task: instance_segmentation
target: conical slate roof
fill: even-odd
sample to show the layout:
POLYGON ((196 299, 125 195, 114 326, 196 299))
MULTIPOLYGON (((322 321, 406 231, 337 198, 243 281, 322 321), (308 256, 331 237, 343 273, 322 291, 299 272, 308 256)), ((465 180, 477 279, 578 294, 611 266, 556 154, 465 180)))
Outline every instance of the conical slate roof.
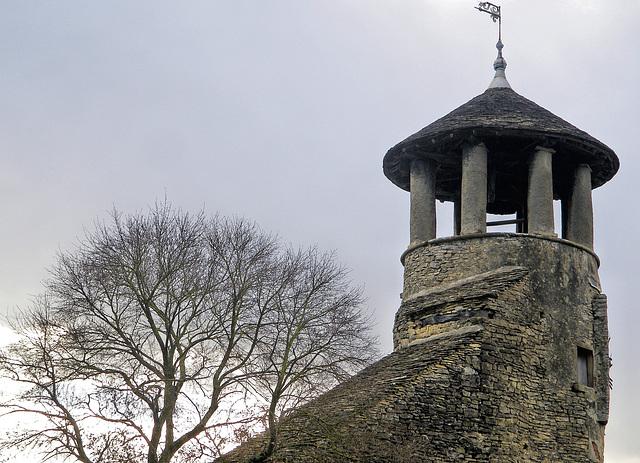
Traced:
MULTIPOLYGON (((526 155, 533 147, 541 145, 548 146, 555 150, 554 161, 554 176, 558 175, 557 180, 564 183, 571 171, 571 166, 584 163, 589 164, 592 170, 592 187, 596 188, 611 179, 619 167, 619 161, 613 150, 593 137, 533 102, 521 96, 510 88, 499 87, 488 89, 483 93, 399 143, 388 151, 383 160, 384 173, 392 182, 401 188, 409 191, 409 161, 417 155, 437 159, 441 168, 454 170, 447 173, 448 177, 455 176, 455 171, 459 171, 462 144, 474 138, 485 143, 490 151, 499 152, 513 160, 526 155)), ((438 194, 439 199, 450 200, 445 186, 438 194)))

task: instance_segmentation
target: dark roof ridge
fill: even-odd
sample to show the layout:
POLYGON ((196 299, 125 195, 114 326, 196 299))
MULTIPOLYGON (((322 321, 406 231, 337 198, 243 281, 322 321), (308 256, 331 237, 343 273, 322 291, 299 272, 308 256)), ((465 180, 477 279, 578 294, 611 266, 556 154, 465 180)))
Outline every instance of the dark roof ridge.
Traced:
POLYGON ((402 158, 420 156, 438 157, 441 162, 459 162, 460 146, 474 136, 487 144, 508 138, 516 142, 514 146, 549 145, 576 163, 585 163, 591 166, 593 173, 593 188, 600 186, 610 179, 618 171, 619 161, 613 150, 595 138, 510 88, 504 87, 492 87, 407 138, 390 149, 386 154, 383 165, 386 177, 402 188, 408 189, 408 173, 400 164, 402 158))

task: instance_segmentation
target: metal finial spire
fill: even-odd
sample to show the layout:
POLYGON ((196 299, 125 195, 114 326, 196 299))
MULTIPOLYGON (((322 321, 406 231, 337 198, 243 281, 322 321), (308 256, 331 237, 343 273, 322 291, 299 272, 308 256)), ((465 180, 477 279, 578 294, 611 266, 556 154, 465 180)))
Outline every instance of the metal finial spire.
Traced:
POLYGON ((490 14, 493 21, 498 23, 499 35, 496 47, 498 50, 498 55, 493 65, 496 72, 494 78, 488 88, 511 88, 505 76, 505 71, 507 64, 502 55, 502 50, 504 46, 501 39, 501 7, 488 2, 480 2, 476 9, 482 12, 490 14))

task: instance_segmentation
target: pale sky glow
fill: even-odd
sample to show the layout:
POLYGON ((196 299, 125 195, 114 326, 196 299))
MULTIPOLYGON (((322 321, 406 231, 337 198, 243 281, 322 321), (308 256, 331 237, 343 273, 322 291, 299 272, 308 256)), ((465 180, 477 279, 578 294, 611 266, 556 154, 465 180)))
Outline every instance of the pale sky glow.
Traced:
MULTIPOLYGON (((58 250, 67 250, 114 207, 124 212, 139 211, 163 197, 185 210, 245 216, 297 246, 317 244, 321 250, 336 249, 339 260, 349 266, 354 283, 363 284, 385 353, 392 350, 391 332, 402 286, 400 256, 409 242, 409 195, 384 178, 381 159, 390 147, 484 91, 492 78, 498 27, 469 0, 196 0, 188 2, 115 0, 107 2, 25 0, 0 4, 0 207, 4 219, 0 228, 0 314, 4 316, 37 295, 58 250)), ((614 385, 606 443, 607 463, 640 463, 640 403, 637 392, 640 381, 640 314, 637 304, 639 206, 637 201, 640 170, 637 140, 640 123, 640 1, 506 0, 502 1, 504 54, 508 64, 506 75, 514 90, 596 137, 617 152, 622 169, 611 182, 594 191, 595 249, 601 260, 600 277, 608 298, 614 385)), ((450 206, 439 204, 439 235, 451 234, 450 206)), ((0 326, 0 342, 6 341, 9 332, 0 326)))
POLYGON ((0 325, 0 347, 13 343, 18 341, 19 337, 16 333, 9 328, 3 325, 0 325))

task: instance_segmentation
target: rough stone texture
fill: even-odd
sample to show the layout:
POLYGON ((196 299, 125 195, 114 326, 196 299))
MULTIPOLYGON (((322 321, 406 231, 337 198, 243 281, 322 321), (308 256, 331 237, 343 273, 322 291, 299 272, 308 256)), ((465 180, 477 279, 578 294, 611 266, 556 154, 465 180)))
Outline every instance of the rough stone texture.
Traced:
MULTIPOLYGON (((567 241, 524 234, 492 234, 436 240, 414 249, 405 256, 405 279, 402 305, 396 316, 393 339, 398 350, 434 336, 480 323, 486 336, 491 335, 483 346, 484 371, 493 370, 483 384, 493 383, 494 394, 502 397, 502 408, 517 402, 517 419, 503 421, 494 430, 494 437, 505 443, 505 435, 517 434, 519 440, 542 429, 554 438, 556 444, 550 447, 542 439, 527 450, 532 461, 603 461, 604 427, 608 414, 609 366, 606 298, 600 292, 597 272, 598 260, 590 250, 567 241), (577 384, 577 347, 593 351, 594 387, 577 384), (505 388, 501 381, 501 365, 506 361, 510 384, 505 388)), ((514 449, 510 458, 516 458, 524 448, 514 449)), ((501 445, 500 450, 507 455, 510 451, 501 445)), ((498 461, 517 461, 506 458, 498 461)))
MULTIPOLYGON (((490 443, 482 434, 492 428, 494 419, 480 419, 480 407, 497 415, 499 406, 488 393, 480 394, 479 372, 481 368, 481 330, 452 334, 445 342, 429 341, 391 354, 311 403, 297 410, 281 423, 280 444, 271 462, 360 462, 485 461, 465 458, 479 458, 489 450, 490 443)), ((240 462, 261 447, 261 439, 256 439, 220 460, 225 463, 240 462)))
POLYGON ((609 338, 604 336, 608 333, 607 304, 607 299, 605 294, 597 294, 592 301, 592 305, 594 320, 594 352, 595 372, 601 372, 599 379, 595 384, 597 396, 596 406, 597 420, 603 425, 607 424, 609 415, 609 396, 611 384, 608 373, 611 366, 611 361, 608 344, 609 338))
MULTIPOLYGON (((600 293, 597 272, 598 260, 590 250, 563 240, 516 234, 490 234, 434 240, 405 254, 405 286, 394 329, 396 351, 318 399, 297 410, 281 422, 279 429, 280 443, 270 462, 477 462, 498 463, 543 462, 603 462, 603 434, 608 415, 609 368, 606 297, 600 293), (577 347, 593 350, 594 387, 577 384, 577 347)), ((258 451, 264 443, 260 436, 227 455, 220 462, 239 463, 258 451)))
POLYGON ((504 288, 514 281, 518 280, 528 273, 527 268, 515 266, 507 266, 483 273, 460 279, 454 282, 436 286, 432 286, 404 298, 404 303, 398 315, 400 317, 406 313, 422 311, 437 305, 488 296, 496 296, 498 291, 504 288))

